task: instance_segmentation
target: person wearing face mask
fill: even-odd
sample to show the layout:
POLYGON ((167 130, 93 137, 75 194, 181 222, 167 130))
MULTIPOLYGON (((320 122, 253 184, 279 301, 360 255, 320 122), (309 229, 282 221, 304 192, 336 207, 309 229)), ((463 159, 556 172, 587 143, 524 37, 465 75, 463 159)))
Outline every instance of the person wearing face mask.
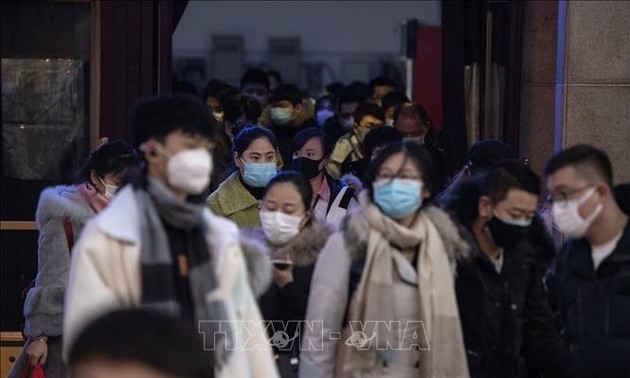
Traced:
POLYGON ((202 98, 206 103, 211 111, 214 119, 217 121, 217 131, 214 139, 213 162, 213 168, 209 190, 215 190, 226 171, 230 169, 232 160, 231 153, 231 138, 229 124, 232 114, 228 115, 228 111, 234 109, 227 109, 232 103, 234 97, 239 95, 238 89, 226 83, 216 80, 212 80, 206 86, 202 98))
POLYGON ((300 330, 297 326, 297 322, 304 320, 313 269, 319 253, 332 232, 315 218, 310 208, 312 190, 308 179, 298 172, 286 171, 278 174, 271 180, 265 189, 260 215, 262 227, 242 231, 245 235, 258 241, 269 249, 269 256, 274 264, 272 276, 273 282, 270 288, 260 297, 259 302, 263 318, 269 322, 267 330, 276 354, 276 360, 282 377, 297 377, 299 358, 299 336, 300 330), (286 332, 290 341, 278 339, 278 331, 286 332))
POLYGON ((610 160, 605 152, 589 145, 582 144, 568 148, 552 157, 545 169, 546 185, 551 197, 553 221, 558 231, 564 234, 566 242, 556 260, 555 267, 548 281, 555 294, 559 309, 564 321, 578 377, 626 377, 630 375, 630 365, 628 361, 630 345, 630 223, 626 214, 620 209, 613 193, 613 172, 610 160))
POLYGON ((261 266, 244 253, 238 229, 234 223, 211 213, 206 207, 204 194, 209 185, 212 168, 212 140, 216 131, 216 122, 202 102, 189 96, 163 95, 141 100, 135 107, 131 118, 133 142, 142 153, 143 161, 130 177, 128 184, 121 188, 112 204, 88 223, 74 249, 68 282, 63 325, 64 333, 64 356, 67 361, 69 349, 85 326, 108 311, 125 308, 144 308, 180 319, 204 339, 207 376, 224 377, 277 377, 277 371, 264 330, 251 279, 248 274, 248 265, 261 266), (238 331, 233 324, 249 324, 247 341, 237 336, 238 331))
POLYGON ((292 151, 291 150, 293 137, 306 125, 314 124, 314 105, 297 86, 289 84, 281 84, 272 91, 269 99, 268 106, 263 110, 263 114, 261 118, 261 124, 271 130, 277 138, 282 164, 287 165, 291 160, 292 151))
POLYGON ((355 196, 355 190, 342 181, 335 179, 327 173, 326 168, 329 158, 331 149, 322 130, 314 127, 304 129, 297 134, 293 141, 293 161, 289 168, 292 170, 301 172, 310 182, 313 194, 310 206, 316 219, 332 228, 337 229, 347 212, 358 205, 355 196))
POLYGON ((458 262, 456 288, 471 377, 520 377, 531 371, 541 371, 545 376, 562 377, 571 375, 571 368, 568 347, 555 328, 554 318, 543 289, 542 274, 538 267, 536 249, 529 239, 531 225, 538 207, 538 197, 541 190, 539 177, 518 160, 504 160, 493 164, 485 175, 461 183, 445 206, 468 230, 475 242, 471 260, 458 262))
POLYGON ((318 127, 323 128, 327 121, 335 116, 335 104, 334 97, 330 95, 325 95, 320 97, 316 100, 315 107, 315 117, 316 123, 318 127))
POLYGON ((469 376, 454 287, 453 269, 458 258, 463 258, 470 252, 470 246, 449 216, 441 210, 427 203, 433 194, 435 170, 430 155, 422 146, 410 142, 393 144, 384 149, 374 161, 365 178, 366 188, 359 199, 361 207, 346 217, 339 232, 333 234, 321 252, 314 269, 306 317, 307 322, 319 321, 321 325, 303 330, 300 377, 335 377, 465 377, 469 376))
POLYGON ((322 126, 325 133, 330 144, 333 145, 345 134, 352 130, 354 123, 356 110, 358 106, 366 102, 366 97, 351 88, 342 86, 337 94, 332 94, 336 99, 336 103, 335 116, 328 118, 322 126))
POLYGON ((372 129, 384 125, 384 113, 378 105, 371 103, 365 103, 357 107, 354 119, 354 124, 352 130, 340 138, 334 146, 327 168, 329 173, 335 178, 339 178, 343 175, 349 173, 358 176, 362 174, 356 169, 360 166, 360 161, 364 158, 363 143, 366 134, 372 129))
POLYGON ((36 217, 39 233, 38 258, 38 271, 33 287, 28 290, 24 304, 25 326, 23 333, 27 338, 23 349, 13 367, 10 377, 21 377, 24 370, 38 363, 43 367, 45 373, 50 376, 65 376, 65 369, 61 356, 63 304, 70 261, 70 250, 89 219, 102 210, 110 203, 125 175, 136 162, 136 156, 132 147, 121 141, 113 141, 99 146, 90 156, 78 175, 78 184, 71 186, 62 185, 44 189, 41 193, 36 213, 36 217))
POLYGON ((393 113, 394 127, 400 131, 403 135, 404 140, 413 141, 425 146, 431 154, 438 168, 439 176, 439 181, 438 183, 440 190, 444 184, 444 151, 440 141, 440 135, 433 127, 427 112, 421 104, 414 102, 407 102, 396 107, 393 113))
POLYGON ((267 75, 264 71, 257 69, 249 69, 242 75, 240 82, 240 89, 242 94, 256 99, 263 109, 267 104, 270 90, 269 79, 267 75))
POLYGON ((255 126, 248 126, 241 130, 234 140, 233 149, 233 157, 235 168, 234 172, 208 197, 208 204, 213 213, 219 216, 227 218, 236 223, 240 228, 255 227, 260 226, 260 219, 259 215, 260 207, 259 201, 262 199, 265 187, 273 176, 277 173, 278 159, 278 145, 274 134, 266 128, 255 126))

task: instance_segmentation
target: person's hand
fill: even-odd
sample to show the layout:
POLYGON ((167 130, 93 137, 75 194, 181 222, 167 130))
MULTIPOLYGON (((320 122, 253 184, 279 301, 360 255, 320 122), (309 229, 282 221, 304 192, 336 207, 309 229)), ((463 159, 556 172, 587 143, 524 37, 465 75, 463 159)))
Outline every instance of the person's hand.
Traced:
POLYGON ((35 366, 39 362, 43 366, 46 362, 48 350, 47 341, 43 339, 37 339, 32 341, 27 349, 26 354, 29 359, 31 366, 35 366))
POLYGON ((290 267, 283 269, 279 269, 274 266, 272 272, 272 277, 275 284, 280 288, 282 288, 293 281, 292 268, 290 267))

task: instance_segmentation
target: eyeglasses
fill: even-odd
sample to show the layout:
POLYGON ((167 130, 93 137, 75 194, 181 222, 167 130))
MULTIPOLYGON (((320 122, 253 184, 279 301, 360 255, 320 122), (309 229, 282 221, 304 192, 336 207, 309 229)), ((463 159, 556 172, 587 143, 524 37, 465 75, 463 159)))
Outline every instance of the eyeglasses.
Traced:
POLYGON ((570 198, 581 192, 585 190, 594 187, 592 186, 587 186, 577 189, 560 191, 557 196, 554 197, 554 195, 550 193, 547 198, 545 202, 549 205, 557 204, 561 208, 567 208, 570 198))

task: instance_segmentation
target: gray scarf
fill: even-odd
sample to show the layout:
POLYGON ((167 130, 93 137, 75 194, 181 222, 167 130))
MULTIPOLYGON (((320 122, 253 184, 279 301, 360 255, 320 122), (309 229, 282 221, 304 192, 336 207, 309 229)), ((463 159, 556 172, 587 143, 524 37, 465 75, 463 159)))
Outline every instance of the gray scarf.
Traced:
POLYGON ((204 203, 197 204, 183 201, 174 196, 161 182, 154 178, 148 176, 145 182, 142 177, 132 181, 134 192, 140 213, 141 244, 140 245, 142 286, 142 306, 178 317, 182 316, 181 305, 177 299, 175 282, 171 279, 173 270, 175 269, 167 233, 164 227, 163 222, 177 229, 186 231, 188 238, 187 254, 189 267, 188 272, 189 285, 194 317, 198 323, 199 331, 205 333, 205 340, 214 340, 214 345, 204 345, 213 348, 215 370, 219 370, 227 360, 235 340, 232 330, 228 323, 228 312, 218 283, 213 256, 206 238, 208 227, 203 218, 204 203))

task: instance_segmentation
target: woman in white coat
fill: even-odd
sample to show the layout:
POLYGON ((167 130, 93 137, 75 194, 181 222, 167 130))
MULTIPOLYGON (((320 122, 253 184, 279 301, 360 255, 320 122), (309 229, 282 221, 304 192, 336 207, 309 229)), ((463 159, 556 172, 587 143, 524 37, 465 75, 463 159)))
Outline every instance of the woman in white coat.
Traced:
POLYGON ((303 335, 300 374, 303 378, 346 377, 468 377, 468 370, 453 280, 453 266, 457 257, 469 253, 470 246, 460 235, 456 226, 444 212, 425 203, 435 190, 434 168, 429 153, 420 145, 408 142, 390 145, 379 154, 365 178, 366 189, 360 196, 361 208, 346 218, 340 232, 333 234, 322 251, 315 267, 306 318, 308 324, 303 335))

